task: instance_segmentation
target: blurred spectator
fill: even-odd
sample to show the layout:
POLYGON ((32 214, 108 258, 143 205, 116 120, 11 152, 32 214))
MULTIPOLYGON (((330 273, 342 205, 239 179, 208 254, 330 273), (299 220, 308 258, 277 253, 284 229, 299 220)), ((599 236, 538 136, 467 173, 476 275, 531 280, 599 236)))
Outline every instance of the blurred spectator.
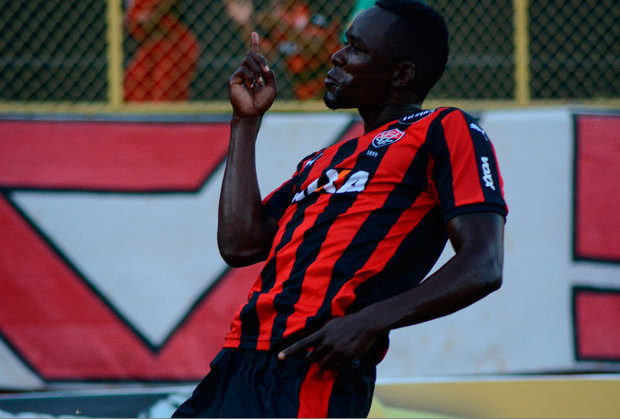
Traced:
POLYGON ((124 23, 131 36, 140 43, 126 70, 124 82, 124 95, 126 101, 179 101, 188 99, 190 85, 199 56, 199 47, 196 38, 186 26, 180 22, 175 11, 176 0, 129 0, 124 23))
POLYGON ((252 0, 223 0, 226 9, 231 18, 244 30, 244 37, 249 38, 250 31, 257 30, 262 36, 261 49, 270 60, 277 61, 279 55, 284 57, 287 69, 293 80, 293 87, 296 98, 303 99, 319 98, 323 95, 325 74, 331 66, 330 58, 331 54, 340 48, 339 27, 328 22, 326 18, 319 14, 313 14, 309 6, 304 1, 294 0, 271 0, 269 13, 255 12, 252 0))

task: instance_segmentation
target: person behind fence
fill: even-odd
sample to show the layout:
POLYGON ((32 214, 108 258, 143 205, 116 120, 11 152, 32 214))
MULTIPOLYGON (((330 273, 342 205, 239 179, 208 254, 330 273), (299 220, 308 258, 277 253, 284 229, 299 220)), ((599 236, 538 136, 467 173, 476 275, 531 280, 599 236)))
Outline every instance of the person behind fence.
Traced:
POLYGON ((199 57, 199 44, 193 33, 179 19, 175 10, 177 0, 129 0, 124 22, 131 36, 138 42, 138 46, 125 72, 124 83, 124 100, 129 101, 181 101, 188 100, 190 93, 190 86, 199 57))
POLYGON ((331 56, 332 69, 326 74, 324 102, 331 109, 356 108, 363 119, 364 133, 324 148, 302 159, 291 177, 262 200, 258 185, 255 161, 255 143, 262 119, 279 93, 274 73, 260 52, 258 34, 252 33, 249 51, 228 82, 232 111, 230 142, 219 207, 218 242, 222 256, 231 266, 243 266, 267 260, 245 303, 235 315, 221 351, 212 362, 210 372, 175 413, 174 417, 366 417, 371 405, 377 364, 387 352, 389 331, 446 316, 475 302, 502 286, 503 234, 507 208, 493 145, 483 130, 471 116, 456 108, 421 109, 424 98, 444 71, 448 54, 448 34, 442 15, 418 0, 381 0, 358 16, 346 32, 347 44, 331 56), (456 254, 426 279, 449 239, 456 254))
POLYGON ((252 0, 224 0, 225 8, 230 16, 240 27, 245 36, 249 36, 254 22, 265 36, 260 47, 266 57, 277 60, 282 59, 286 64, 287 71, 291 78, 295 98, 300 100, 320 98, 325 88, 323 81, 325 72, 329 69, 329 56, 340 47, 339 27, 329 21, 324 15, 312 12, 310 6, 302 0, 271 0, 269 12, 256 12, 252 0))

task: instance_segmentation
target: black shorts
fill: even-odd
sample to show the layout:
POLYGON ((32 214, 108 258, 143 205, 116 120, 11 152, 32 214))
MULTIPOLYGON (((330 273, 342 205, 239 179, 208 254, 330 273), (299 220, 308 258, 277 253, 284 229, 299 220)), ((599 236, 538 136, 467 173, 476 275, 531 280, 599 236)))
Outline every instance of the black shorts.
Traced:
POLYGON ((371 405, 376 375, 376 357, 367 357, 354 361, 340 372, 319 370, 317 363, 308 363, 304 356, 291 357, 285 360, 279 360, 274 352, 243 349, 224 348, 211 363, 211 370, 194 391, 191 397, 178 408, 172 417, 367 417, 371 405))

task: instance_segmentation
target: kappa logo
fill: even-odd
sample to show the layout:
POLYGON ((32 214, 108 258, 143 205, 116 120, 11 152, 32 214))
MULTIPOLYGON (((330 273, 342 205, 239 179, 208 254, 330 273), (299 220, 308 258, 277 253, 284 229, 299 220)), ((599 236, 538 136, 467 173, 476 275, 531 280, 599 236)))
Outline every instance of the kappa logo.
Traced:
POLYGON ((485 140, 488 141, 489 141, 489 139, 485 131, 479 126, 472 122, 473 123, 470 123, 469 127, 473 130, 480 132, 485 140))
POLYGON ((312 166, 323 154, 323 152, 320 152, 318 155, 311 159, 305 162, 304 167, 304 169, 309 166, 312 166))
POLYGON ((426 110, 418 112, 415 113, 401 118, 400 122, 403 123, 412 123, 417 121, 417 120, 427 116, 431 114, 436 110, 433 109, 431 110, 426 110))
POLYGON ((398 129, 393 129, 391 130, 385 131, 378 134, 374 137, 372 141, 372 145, 376 148, 387 146, 396 142, 400 140, 406 133, 398 129))
POLYGON ((485 187, 487 187, 495 191, 495 187, 492 174, 489 163, 489 161, 488 157, 482 155, 481 160, 482 164, 483 178, 482 178, 485 183, 485 187))

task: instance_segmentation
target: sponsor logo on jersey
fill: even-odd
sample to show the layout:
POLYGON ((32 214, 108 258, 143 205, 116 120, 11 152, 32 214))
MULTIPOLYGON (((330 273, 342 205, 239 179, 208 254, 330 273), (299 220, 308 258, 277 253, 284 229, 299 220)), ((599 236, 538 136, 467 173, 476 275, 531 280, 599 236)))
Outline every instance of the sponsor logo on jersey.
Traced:
POLYGON ((378 134, 373 138, 372 142, 372 146, 376 148, 387 146, 396 142, 400 140, 406 133, 398 129, 391 129, 393 130, 384 131, 378 134))
POLYGON ((491 170, 488 157, 482 155, 481 159, 482 165, 481 164, 483 174, 482 178, 485 184, 485 187, 489 188, 495 191, 495 187, 491 170))
POLYGON ((415 113, 401 118, 399 122, 407 124, 415 122, 420 119, 429 115, 433 113, 436 110, 432 109, 434 110, 426 110, 418 112, 415 113))
POLYGON ((481 127, 476 124, 472 122, 469 126, 470 128, 471 129, 480 132, 485 140, 488 141, 489 141, 489 139, 486 133, 481 127))
POLYGON ((317 193, 322 191, 331 194, 337 194, 355 192, 362 192, 365 188, 368 181, 369 173, 362 170, 352 173, 350 169, 338 169, 330 168, 324 172, 321 176, 312 182, 302 191, 293 196, 292 203, 300 202, 312 194, 317 193))

